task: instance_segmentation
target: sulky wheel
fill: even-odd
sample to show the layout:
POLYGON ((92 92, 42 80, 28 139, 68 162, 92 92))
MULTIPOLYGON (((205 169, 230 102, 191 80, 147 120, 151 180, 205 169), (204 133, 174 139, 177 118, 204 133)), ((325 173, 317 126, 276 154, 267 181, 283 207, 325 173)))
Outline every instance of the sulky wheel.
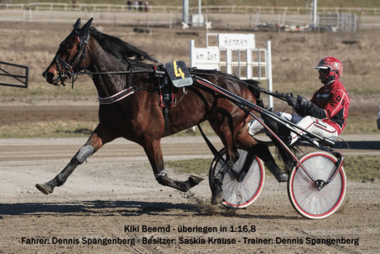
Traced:
MULTIPOLYGON (((293 206, 302 216, 311 219, 323 219, 333 214, 342 205, 346 191, 346 177, 343 167, 341 167, 333 180, 320 190, 318 190, 316 184, 309 178, 301 167, 294 167, 291 172, 288 183, 288 195, 293 206)), ((326 183, 336 167, 337 158, 329 153, 321 151, 307 153, 299 160, 308 172, 312 175, 315 180, 322 180, 326 183)))
MULTIPOLYGON (((221 202, 226 206, 234 208, 243 208, 248 206, 256 200, 262 191, 264 185, 265 173, 263 165, 260 159, 244 150, 238 148, 239 158, 230 171, 225 174, 222 187, 224 191, 224 200, 221 202)), ((209 182, 210 186, 212 188, 214 176, 218 173, 226 159, 226 149, 224 148, 219 151, 220 156, 214 157, 209 170, 209 182)))

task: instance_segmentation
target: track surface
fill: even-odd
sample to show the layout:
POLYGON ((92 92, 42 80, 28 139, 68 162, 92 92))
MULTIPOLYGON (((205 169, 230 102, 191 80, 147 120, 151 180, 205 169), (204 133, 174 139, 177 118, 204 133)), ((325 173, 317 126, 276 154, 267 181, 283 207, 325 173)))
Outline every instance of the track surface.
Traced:
MULTIPOLYGON (((199 209, 196 201, 184 197, 182 193, 159 185, 155 180, 147 160, 141 148, 133 143, 120 139, 108 144, 79 167, 62 187, 56 188, 53 194, 46 196, 35 189, 34 185, 52 179, 69 161, 86 140, 81 138, 74 139, 14 139, 2 140, 0 146, 1 177, 0 196, 2 201, 0 207, 0 253, 144 253, 251 253, 255 252, 294 253, 377 253, 380 236, 380 221, 378 216, 380 208, 380 186, 379 182, 369 183, 349 182, 347 196, 349 200, 343 210, 324 220, 314 221, 304 219, 293 209, 287 196, 286 184, 278 184, 272 176, 267 176, 263 192, 257 201, 247 209, 230 211, 219 207, 211 213, 204 208, 199 209), (307 238, 320 239, 359 239, 359 245, 349 244, 330 245, 322 244, 311 245, 307 243, 307 238), (84 237, 92 239, 120 238, 126 240, 127 244, 93 244, 87 245, 82 242, 84 237), (178 226, 217 227, 217 232, 204 234, 200 232, 178 232, 178 226), (241 242, 234 244, 212 244, 207 242, 209 237, 234 239, 241 242), (175 244, 143 244, 143 239, 158 239, 160 238, 174 240, 175 244), (273 239, 274 244, 244 244, 244 238, 255 239, 273 239), (170 232, 141 232, 144 225, 151 227, 170 227, 170 232), (246 226, 255 226, 255 232, 231 232, 231 227, 246 226), (206 244, 190 244, 180 243, 180 236, 196 242, 200 239, 206 239, 206 244), (30 244, 21 242, 24 236, 26 240, 33 238, 46 240, 45 244, 38 243, 30 244), (125 227, 130 225, 139 226, 139 232, 125 232, 125 227), (275 243, 278 238, 294 240, 292 244, 275 243), (220 232, 220 226, 226 227, 228 232, 220 232), (61 243, 54 244, 55 239, 61 239, 61 243), (136 243, 131 245, 132 238, 136 243)), ((165 138, 162 143, 165 160, 196 158, 212 158, 211 154, 201 138, 165 138)), ((196 198, 205 201, 210 199, 210 192, 207 179, 192 191, 196 198)), ((168 169, 170 175, 176 179, 185 180, 189 175, 176 174, 174 170, 168 169)), ((222 144, 215 138, 211 140, 220 148, 222 144)))

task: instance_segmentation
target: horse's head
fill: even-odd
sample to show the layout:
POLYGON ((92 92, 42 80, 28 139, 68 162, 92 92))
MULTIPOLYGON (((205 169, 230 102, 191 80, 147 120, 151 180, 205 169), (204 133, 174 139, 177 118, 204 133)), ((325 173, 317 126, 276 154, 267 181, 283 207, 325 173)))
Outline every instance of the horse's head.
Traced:
POLYGON ((86 68, 86 64, 87 46, 89 39, 89 29, 91 25, 93 19, 92 18, 80 29, 81 21, 79 18, 74 26, 73 30, 67 37, 60 45, 56 54, 53 60, 42 75, 46 79, 48 83, 55 85, 64 85, 64 82, 66 79, 71 77, 73 72, 77 72, 86 68))

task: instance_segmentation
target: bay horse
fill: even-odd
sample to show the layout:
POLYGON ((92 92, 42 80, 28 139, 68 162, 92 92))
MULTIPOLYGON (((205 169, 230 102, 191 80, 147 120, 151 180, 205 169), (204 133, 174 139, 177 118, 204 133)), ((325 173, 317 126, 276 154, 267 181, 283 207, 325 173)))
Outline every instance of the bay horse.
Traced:
MULTIPOLYGON (((69 72, 86 71, 91 74, 101 103, 99 105, 99 123, 85 144, 79 150, 64 169, 52 180, 35 186, 45 194, 52 193, 55 187, 63 185, 75 168, 106 144, 120 137, 135 142, 143 147, 151 165, 156 179, 161 185, 168 186, 185 192, 196 185, 203 179, 192 175, 185 181, 177 181, 170 178, 164 169, 164 162, 160 144, 161 138, 174 134, 203 122, 207 120, 221 140, 227 151, 225 167, 228 171, 238 159, 237 146, 252 152, 262 158, 271 156, 267 147, 260 147, 255 139, 248 134, 247 125, 252 116, 246 113, 226 98, 219 94, 203 87, 194 85, 186 87, 186 92, 181 89, 175 89, 175 97, 182 99, 168 111, 168 127, 166 131, 163 110, 157 90, 160 81, 152 72, 160 63, 150 55, 136 47, 118 38, 100 32, 91 26, 92 18, 81 27, 79 18, 75 24, 73 30, 61 44, 54 58, 43 74, 47 82, 53 85, 61 85, 70 78, 69 72), (141 70, 141 73, 120 75, 108 72, 118 72, 126 70, 141 70), (125 91, 129 91, 128 97, 122 97, 125 91), (104 75, 96 74, 102 71, 104 75), (105 103, 111 101, 115 103, 105 103)), ((256 103, 255 90, 234 76, 216 71, 197 70, 197 75, 244 98, 252 103, 256 103)), ((215 182, 219 184, 212 193, 212 204, 222 202, 223 196, 221 184, 216 176, 215 182)))

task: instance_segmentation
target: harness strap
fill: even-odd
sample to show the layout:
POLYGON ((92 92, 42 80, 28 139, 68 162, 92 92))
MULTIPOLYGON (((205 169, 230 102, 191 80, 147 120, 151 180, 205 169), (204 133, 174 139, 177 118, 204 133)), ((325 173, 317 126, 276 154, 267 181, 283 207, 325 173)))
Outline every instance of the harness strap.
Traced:
POLYGON ((132 87, 128 87, 130 88, 125 89, 114 95, 104 98, 98 96, 98 100, 100 104, 111 104, 121 100, 127 97, 132 94, 133 94, 135 89, 132 87))
POLYGON ((98 96, 98 100, 100 104, 111 104, 119 101, 127 97, 132 94, 134 94, 135 91, 140 90, 154 91, 158 90, 154 87, 137 87, 133 86, 121 91, 114 95, 107 97, 103 98, 98 96))
MULTIPOLYGON (((166 77, 162 76, 157 78, 158 86, 160 102, 160 106, 163 107, 164 120, 165 124, 165 129, 166 135, 169 135, 168 118, 169 110, 173 105, 173 97, 171 101, 170 98, 170 93, 171 93, 174 98, 174 94, 171 90, 169 93, 170 87, 171 86, 168 87, 165 81, 165 78, 166 77)), ((153 66, 155 70, 158 70, 157 66, 153 66)))
MULTIPOLYGON (((132 74, 130 73, 128 74, 126 74, 126 80, 127 84, 126 82, 127 87, 130 87, 131 85, 132 78, 132 74)), ((128 66, 127 69, 127 70, 132 71, 133 66, 132 68, 132 66, 128 66)))

